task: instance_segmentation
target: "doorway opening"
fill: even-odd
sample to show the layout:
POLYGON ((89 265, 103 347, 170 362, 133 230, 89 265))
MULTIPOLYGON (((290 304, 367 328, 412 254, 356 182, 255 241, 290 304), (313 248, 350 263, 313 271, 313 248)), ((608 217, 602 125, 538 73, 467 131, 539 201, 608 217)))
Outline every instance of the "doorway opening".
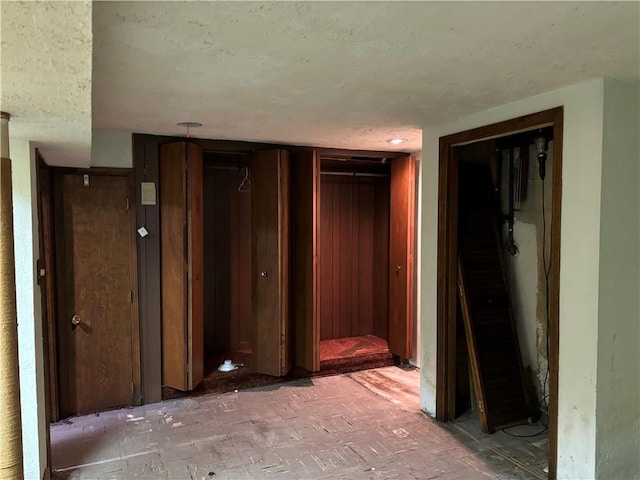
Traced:
POLYGON ((346 160, 321 155, 320 208, 320 266, 319 270, 320 320, 320 371, 332 369, 389 365, 393 364, 393 356, 389 350, 389 251, 390 183, 391 165, 378 159, 346 160))
POLYGON ((467 175, 480 167, 486 169, 488 186, 495 192, 495 209, 493 214, 499 227, 499 249, 507 295, 505 308, 515 319, 513 326, 518 360, 525 367, 520 380, 530 416, 522 415, 511 424, 525 423, 514 433, 506 424, 493 429, 482 424, 484 432, 500 431, 494 436, 486 436, 488 444, 501 435, 531 437, 530 445, 522 448, 539 448, 546 459, 549 479, 555 477, 557 441, 557 394, 560 221, 562 130, 563 109, 557 108, 524 117, 440 138, 439 216, 438 291, 438 362, 436 415, 439 420, 453 422, 481 435, 479 420, 491 413, 500 416, 510 409, 516 409, 515 398, 489 407, 485 389, 490 388, 491 379, 483 377, 482 364, 474 361, 482 347, 475 335, 472 315, 465 304, 472 301, 465 290, 464 271, 458 264, 464 262, 465 235, 473 235, 464 219, 467 214, 464 210, 475 200, 467 198, 480 180, 479 175, 467 175), (535 160, 544 149, 545 169, 535 160), (537 137, 545 138, 544 146, 535 145, 537 137), (543 438, 548 433, 548 445, 543 438))
POLYGON ((204 271, 203 281, 204 295, 204 375, 212 379, 225 360, 230 360, 234 366, 249 366, 251 359, 251 281, 251 185, 248 154, 214 153, 204 151, 203 156, 203 249, 204 271))

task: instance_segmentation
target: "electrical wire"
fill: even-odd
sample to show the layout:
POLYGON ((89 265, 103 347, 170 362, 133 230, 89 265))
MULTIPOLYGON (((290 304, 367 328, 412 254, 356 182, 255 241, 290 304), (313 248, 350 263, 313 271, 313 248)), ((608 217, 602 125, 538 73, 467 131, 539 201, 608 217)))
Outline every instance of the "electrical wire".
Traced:
POLYGON ((507 428, 525 427, 540 427, 540 425, 517 425, 512 427, 508 427, 501 429, 505 434, 511 436, 511 437, 524 438, 532 438, 538 436, 542 434, 548 430, 548 425, 544 424, 541 426, 544 427, 540 431, 533 434, 521 435, 510 433, 507 430, 507 428))
POLYGON ((542 251, 543 269, 545 280, 545 338, 546 358, 547 362, 545 375, 542 387, 543 392, 542 403, 544 410, 540 409, 547 417, 548 424, 549 396, 547 392, 547 383, 549 378, 550 370, 549 366, 550 362, 549 356, 550 344, 550 335, 549 331, 550 317, 550 283, 549 279, 552 260, 552 251, 549 252, 549 261, 547 265, 546 256, 546 241, 547 235, 545 199, 545 180, 543 177, 541 185, 541 191, 542 197, 541 201, 542 217, 542 251))
MULTIPOLYGON (((534 434, 526 435, 518 435, 510 433, 505 429, 500 429, 506 434, 513 437, 526 438, 530 438, 538 436, 548 430, 549 395, 547 392, 547 385, 550 373, 550 361, 549 357, 550 343, 550 335, 549 331, 550 317, 550 274, 552 259, 552 253, 550 250, 548 262, 546 254, 547 246, 546 204, 545 201, 545 179, 541 177, 541 199, 542 221, 542 250, 543 272, 545 281, 545 353, 547 362, 545 374, 542 386, 542 393, 541 404, 537 409, 546 416, 547 421, 542 423, 542 430, 534 434)), ((528 425, 531 426, 541 426, 539 425, 528 425)))

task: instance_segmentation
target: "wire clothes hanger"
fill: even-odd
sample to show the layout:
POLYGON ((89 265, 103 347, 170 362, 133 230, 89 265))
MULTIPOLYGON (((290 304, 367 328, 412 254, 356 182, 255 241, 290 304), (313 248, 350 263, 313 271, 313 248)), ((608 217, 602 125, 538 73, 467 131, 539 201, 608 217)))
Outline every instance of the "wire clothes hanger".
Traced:
POLYGON ((245 174, 243 179, 241 183, 238 188, 238 192, 249 192, 251 189, 251 181, 249 178, 249 171, 248 166, 245 166, 245 174))

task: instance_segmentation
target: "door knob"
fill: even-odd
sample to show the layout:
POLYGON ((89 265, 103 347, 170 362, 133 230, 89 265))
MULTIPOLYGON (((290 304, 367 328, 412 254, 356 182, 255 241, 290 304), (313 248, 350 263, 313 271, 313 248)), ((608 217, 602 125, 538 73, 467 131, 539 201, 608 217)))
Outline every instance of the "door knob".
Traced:
POLYGON ((82 321, 81 317, 78 315, 73 315, 71 319, 71 322, 74 327, 78 326, 82 321))
POLYGON ((261 277, 266 278, 268 275, 268 271, 264 270, 265 271, 261 271, 260 275, 261 277))
POLYGON ((398 273, 402 270, 402 266, 401 265, 397 265, 396 268, 396 273, 398 273))

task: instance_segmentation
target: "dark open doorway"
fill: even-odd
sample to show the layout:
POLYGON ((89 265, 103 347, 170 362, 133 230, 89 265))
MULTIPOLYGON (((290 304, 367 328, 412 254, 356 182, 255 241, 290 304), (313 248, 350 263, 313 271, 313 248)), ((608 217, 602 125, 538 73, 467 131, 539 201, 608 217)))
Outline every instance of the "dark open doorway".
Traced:
POLYGON ((458 359, 457 331, 458 315, 458 221, 459 195, 458 184, 460 168, 459 147, 466 145, 548 127, 553 128, 553 157, 551 189, 552 203, 550 230, 550 248, 548 310, 549 314, 548 329, 548 384, 548 422, 549 436, 548 459, 549 478, 555 478, 557 449, 558 327, 559 310, 560 220, 563 108, 557 108, 507 121, 447 136, 440 139, 439 180, 438 283, 437 307, 438 329, 438 353, 436 415, 440 421, 452 421, 456 415, 457 372, 456 366, 458 359))

